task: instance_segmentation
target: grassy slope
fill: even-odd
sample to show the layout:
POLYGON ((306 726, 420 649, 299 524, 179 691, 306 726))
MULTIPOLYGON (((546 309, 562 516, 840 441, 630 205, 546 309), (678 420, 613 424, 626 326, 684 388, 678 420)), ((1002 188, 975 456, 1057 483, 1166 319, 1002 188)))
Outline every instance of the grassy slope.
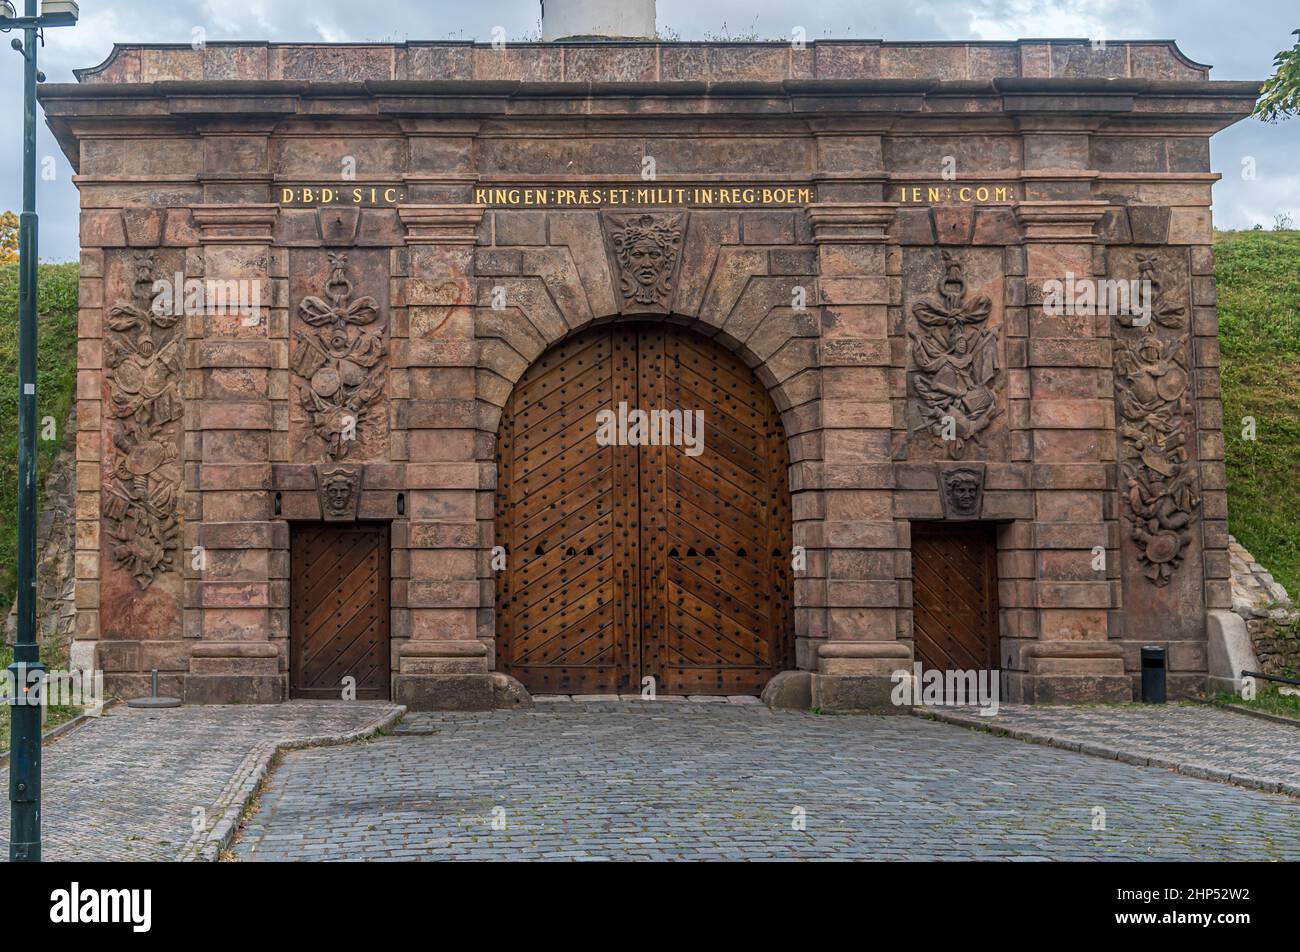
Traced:
MULTIPOLYGON (((39 490, 43 496, 44 477, 64 437, 64 425, 75 395, 77 326, 78 264, 41 265, 38 304, 39 315, 38 404, 39 490), (41 439, 41 423, 47 415, 55 420, 55 439, 41 439)), ((18 325, 18 274, 17 265, 0 265, 0 514, 0 612, 7 612, 13 599, 16 582, 18 429, 18 325)))
MULTIPOLYGON (((77 326, 78 264, 42 265, 39 270, 38 393, 38 491, 43 500, 44 479, 65 435, 64 426, 75 395, 77 326), (47 415, 55 420, 54 439, 41 439, 42 422, 47 415)), ((0 620, 7 614, 15 595, 17 538, 18 400, 18 274, 17 265, 0 265, 0 620)), ((46 728, 52 727, 78 713, 74 708, 52 707, 46 710, 46 728)), ((0 750, 9 748, 8 706, 0 706, 0 750)), ((47 663, 62 664, 65 645, 43 652, 47 663)), ((12 662, 12 649, 0 641, 0 667, 12 662)))
POLYGON ((1294 597, 1300 598, 1300 231, 1220 233, 1216 240, 1218 303, 1221 347, 1230 529, 1263 566, 1267 567, 1294 597), (1243 440, 1242 417, 1255 417, 1257 439, 1243 440))

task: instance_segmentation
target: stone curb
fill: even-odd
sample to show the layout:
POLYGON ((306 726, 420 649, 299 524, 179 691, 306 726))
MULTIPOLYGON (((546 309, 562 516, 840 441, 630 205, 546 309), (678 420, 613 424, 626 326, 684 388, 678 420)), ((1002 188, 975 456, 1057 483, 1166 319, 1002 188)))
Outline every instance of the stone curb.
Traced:
POLYGON ((398 705, 379 720, 350 732, 259 744, 253 748, 240 764, 212 807, 211 814, 221 817, 210 829, 193 834, 176 858, 183 862, 215 862, 236 833, 242 814, 252 800, 269 770, 274 757, 282 751, 347 744, 373 737, 381 731, 396 724, 407 712, 406 706, 398 705))
MULTIPOLYGON (((111 699, 103 703, 99 714, 83 713, 56 727, 43 734, 41 743, 43 747, 67 735, 84 726, 88 723, 99 718, 104 712, 117 705, 118 699, 111 699)), ((7 766, 11 755, 11 751, 6 750, 0 753, 0 767, 7 766)))
POLYGON ((1031 743, 1035 743, 1137 766, 1157 767, 1198 779, 1220 782, 1268 793, 1281 794, 1300 799, 1300 784, 1235 773, 1196 763, 1175 761, 1157 756, 1142 754, 1098 743, 1074 741, 1040 731, 1003 727, 953 712, 930 709, 913 708, 913 712, 916 716, 1031 743))

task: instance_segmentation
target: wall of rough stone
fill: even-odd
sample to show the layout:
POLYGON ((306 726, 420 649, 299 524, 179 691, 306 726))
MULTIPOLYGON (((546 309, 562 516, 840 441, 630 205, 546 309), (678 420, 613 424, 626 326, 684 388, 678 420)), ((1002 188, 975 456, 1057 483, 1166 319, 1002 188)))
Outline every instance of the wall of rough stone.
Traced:
MULTIPOLYGON (((38 557, 37 566, 37 630, 43 658, 49 667, 66 664, 73 638, 76 612, 74 559, 76 526, 75 497, 77 413, 75 403, 65 424, 63 442, 48 472, 44 486, 44 501, 38 517, 37 532, 38 557)), ((6 640, 12 644, 17 634, 17 604, 11 606, 6 621, 6 640)))
POLYGON ((1262 673, 1300 679, 1300 615, 1285 588, 1234 538, 1230 537, 1229 554, 1232 571, 1233 610, 1245 619, 1262 673))

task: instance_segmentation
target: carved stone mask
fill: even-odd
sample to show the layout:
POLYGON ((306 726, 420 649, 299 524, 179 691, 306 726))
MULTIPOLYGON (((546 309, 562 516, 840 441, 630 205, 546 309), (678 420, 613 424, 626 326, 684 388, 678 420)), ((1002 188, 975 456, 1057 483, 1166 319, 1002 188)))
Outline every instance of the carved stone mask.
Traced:
POLYGON ((625 308, 636 310, 653 310, 667 307, 672 291, 674 270, 680 252, 684 228, 684 213, 644 213, 627 216, 612 216, 607 219, 613 256, 619 273, 619 285, 625 308))
POLYGON ((352 487, 349 481, 345 479, 334 479, 326 486, 326 494, 330 509, 337 513, 347 511, 352 491, 352 487))
POLYGON ((977 517, 980 509, 983 477, 982 471, 971 467, 962 467, 944 471, 942 475, 942 484, 944 489, 946 513, 951 517, 977 517))
POLYGON ((646 287, 653 286, 658 279, 665 255, 663 249, 653 242, 644 240, 636 243, 629 249, 628 254, 630 268, 639 284, 646 287))
POLYGON ((978 500, 979 487, 977 481, 970 478, 960 478, 954 482, 950 490, 954 508, 963 513, 972 513, 978 500))
POLYGON ((355 518, 357 488, 360 483, 361 471, 359 467, 339 467, 319 472, 318 483, 323 518, 329 521, 347 521, 355 518))

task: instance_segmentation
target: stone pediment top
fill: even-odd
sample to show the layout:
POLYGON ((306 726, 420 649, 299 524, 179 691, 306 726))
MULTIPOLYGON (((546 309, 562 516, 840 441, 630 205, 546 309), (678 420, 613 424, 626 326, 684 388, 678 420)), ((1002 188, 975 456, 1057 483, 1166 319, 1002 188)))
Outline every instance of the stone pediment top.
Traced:
POLYGON ((623 42, 509 43, 501 50, 485 42, 433 42, 320 44, 255 42, 211 42, 198 51, 187 44, 115 44, 108 58, 97 66, 73 71, 80 83, 144 83, 168 81, 293 80, 324 83, 375 80, 503 80, 545 82, 711 82, 795 80, 908 79, 986 80, 995 78, 1142 79, 1194 81, 1208 79, 1210 67, 1187 58, 1172 40, 1116 40, 1096 49, 1088 39, 1048 38, 1010 41, 951 41, 813 40, 798 48, 785 39, 766 42, 623 42))

